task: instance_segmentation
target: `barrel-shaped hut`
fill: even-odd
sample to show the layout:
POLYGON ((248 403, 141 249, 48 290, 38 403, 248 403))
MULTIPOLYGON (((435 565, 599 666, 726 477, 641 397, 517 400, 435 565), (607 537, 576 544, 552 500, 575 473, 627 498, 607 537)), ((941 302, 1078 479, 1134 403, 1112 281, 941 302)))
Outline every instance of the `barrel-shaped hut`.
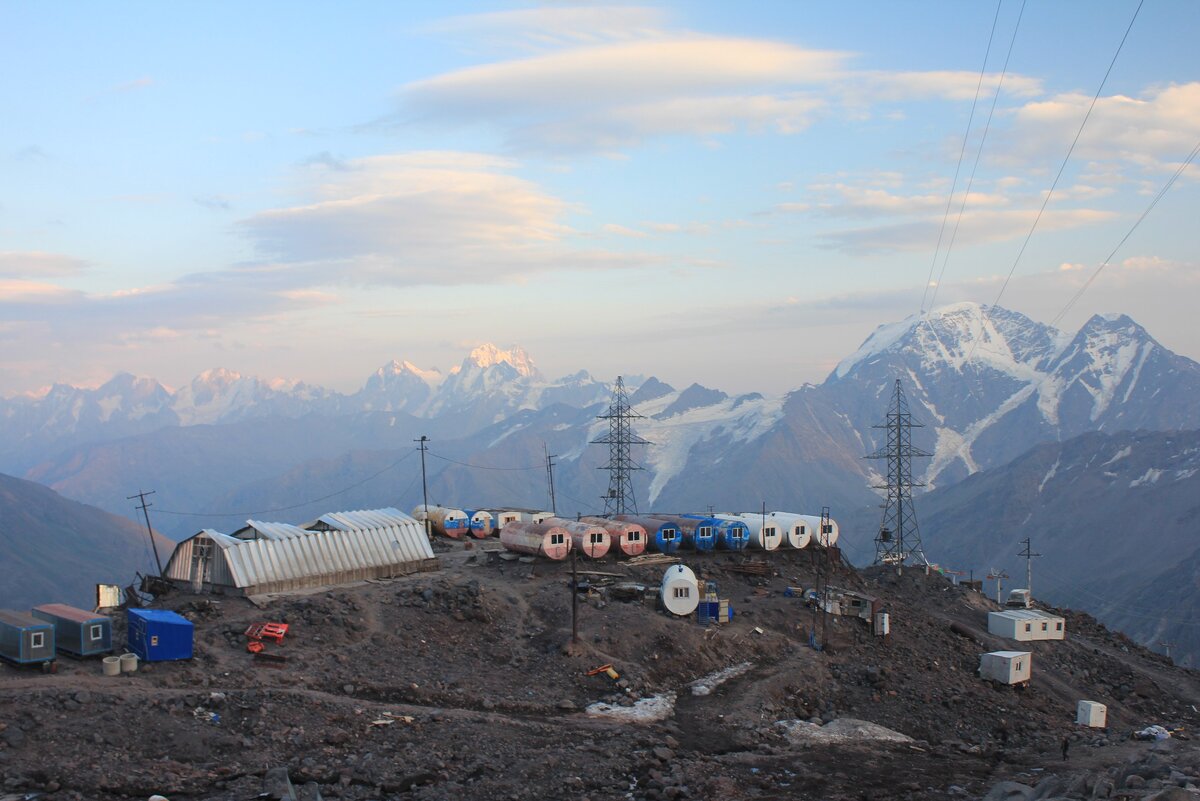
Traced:
POLYGON ((681 541, 679 530, 677 525, 669 521, 646 516, 632 515, 616 515, 613 519, 622 522, 637 524, 645 530, 647 538, 647 547, 652 550, 667 554, 673 553, 679 549, 681 541))
POLYGON ((679 526, 685 547, 690 547, 697 551, 711 551, 716 549, 716 529, 719 525, 719 521, 709 516, 689 514, 681 515, 663 515, 658 517, 674 522, 679 526))
POLYGON ((514 521, 505 525, 500 532, 500 541, 506 549, 519 553, 542 556, 554 560, 563 560, 571 549, 572 543, 570 534, 565 528, 545 523, 535 523, 520 521, 514 521))
POLYGON ((542 522, 552 525, 560 526, 568 531, 571 537, 573 549, 579 551, 589 558, 601 558, 607 554, 611 547, 611 537, 605 528, 593 524, 561 518, 553 517, 542 522))
POLYGON ((831 518, 822 530, 822 518, 818 515, 801 515, 796 516, 808 526, 813 541, 827 547, 836 546, 839 536, 839 528, 836 521, 831 518))
POLYGON ((644 552, 647 541, 647 531, 638 524, 597 517, 586 517, 581 518, 581 522, 599 526, 607 531, 610 536, 610 546, 618 555, 635 556, 644 552))
MULTIPOLYGON (((797 514, 776 511, 768 513, 768 519, 776 521, 782 533, 784 546, 795 549, 803 549, 809 545, 815 532, 811 529, 808 523, 797 514)), ((755 516, 754 513, 746 513, 740 516, 747 520, 755 516)))
POLYGON ((679 616, 688 616, 695 612, 700 603, 700 593, 695 574, 691 569, 681 564, 676 564, 668 568, 664 575, 660 588, 660 600, 664 609, 671 614, 679 616))
POLYGON ((495 529, 493 516, 487 510, 463 510, 467 516, 469 532, 474 537, 482 539, 491 535, 495 529))
POLYGON ((434 532, 451 538, 458 539, 469 532, 469 518, 463 510, 435 505, 428 505, 420 504, 414 508, 412 515, 417 521, 424 522, 427 518, 434 532))
POLYGON ((749 546, 750 540, 749 530, 745 522, 732 516, 717 516, 712 518, 715 544, 717 549, 734 551, 743 550, 749 546))
POLYGON ((719 519, 730 522, 739 522, 746 526, 749 537, 749 543, 750 547, 760 550, 770 551, 777 550, 784 540, 780 524, 774 519, 767 516, 745 513, 743 514, 728 514, 716 515, 719 519))

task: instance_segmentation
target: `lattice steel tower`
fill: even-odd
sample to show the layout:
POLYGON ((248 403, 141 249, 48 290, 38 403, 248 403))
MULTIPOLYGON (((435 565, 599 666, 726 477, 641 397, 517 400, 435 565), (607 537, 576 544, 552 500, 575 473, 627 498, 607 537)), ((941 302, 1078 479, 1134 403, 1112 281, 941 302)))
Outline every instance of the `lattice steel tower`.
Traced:
POLYGON ((874 486, 887 492, 882 519, 876 540, 876 563, 896 565, 899 570, 909 560, 925 565, 928 563, 922 549, 917 521, 912 501, 912 488, 926 486, 912 479, 911 458, 932 455, 911 444, 911 428, 924 426, 912 420, 899 379, 895 381, 895 391, 885 422, 873 427, 887 429, 887 445, 865 458, 887 460, 887 483, 874 486))
POLYGON ((638 513, 631 478, 631 472, 643 469, 631 459, 631 447, 635 445, 647 445, 652 444, 632 431, 630 420, 643 417, 631 409, 622 379, 619 375, 615 384, 612 401, 606 413, 597 418, 609 420, 609 432, 595 440, 591 444, 608 444, 610 452, 609 462, 599 469, 610 471, 610 480, 608 492, 604 497, 606 515, 638 513))

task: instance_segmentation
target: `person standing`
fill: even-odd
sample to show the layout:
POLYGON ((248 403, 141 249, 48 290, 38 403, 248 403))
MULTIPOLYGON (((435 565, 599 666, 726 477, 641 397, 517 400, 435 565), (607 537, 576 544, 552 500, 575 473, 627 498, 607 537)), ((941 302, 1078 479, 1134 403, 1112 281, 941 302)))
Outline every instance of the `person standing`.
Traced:
POLYGON ((1070 742, 1069 737, 1064 736, 1062 743, 1062 760, 1067 762, 1068 758, 1070 742))

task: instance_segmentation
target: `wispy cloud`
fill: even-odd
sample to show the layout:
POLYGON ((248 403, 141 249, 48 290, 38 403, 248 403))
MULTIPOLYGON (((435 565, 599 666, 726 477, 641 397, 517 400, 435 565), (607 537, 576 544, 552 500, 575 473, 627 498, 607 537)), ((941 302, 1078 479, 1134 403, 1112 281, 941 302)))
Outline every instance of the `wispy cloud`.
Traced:
POLYGON ((201 207, 215 211, 230 211, 232 207, 229 201, 225 198, 219 195, 206 195, 204 196, 197 196, 193 198, 194 202, 201 207))
POLYGON ((550 6, 466 15, 447 18, 425 26, 423 32, 464 39, 473 50, 482 42, 485 46, 534 50, 658 35, 668 19, 663 9, 638 6, 602 5, 579 5, 575 6, 550 6))
POLYGON ((116 93, 127 93, 145 89, 155 85, 156 81, 152 78, 147 76, 143 76, 136 79, 121 83, 111 87, 110 91, 116 93))
POLYGON ((27 278, 61 277, 79 274, 86 268, 86 261, 60 254, 37 251, 28 252, 0 251, 0 277, 27 278))

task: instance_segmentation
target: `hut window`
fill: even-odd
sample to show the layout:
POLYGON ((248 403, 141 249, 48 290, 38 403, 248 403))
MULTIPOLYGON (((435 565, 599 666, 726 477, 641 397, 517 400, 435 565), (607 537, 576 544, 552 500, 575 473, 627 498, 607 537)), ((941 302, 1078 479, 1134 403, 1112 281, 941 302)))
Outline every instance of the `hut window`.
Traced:
POLYGON ((665 541, 670 541, 675 539, 676 533, 674 529, 669 529, 662 529, 662 536, 665 541))
POLYGON ((1044 621, 1041 625, 1042 631, 1048 631, 1048 623, 1044 621))
POLYGON ((564 542, 564 538, 562 534, 556 534, 551 534, 551 545, 559 545, 564 542))
POLYGON ((640 532, 634 531, 628 531, 628 540, 632 542, 640 541, 640 532))
POLYGON ((45 633, 40 631, 31 633, 30 642, 30 649, 36 649, 44 647, 45 641, 44 643, 45 633))
POLYGON ((1031 632, 1031 624, 1026 622, 1025 627, 1025 631, 1027 632, 1031 632))
POLYGON ((698 531, 698 536, 703 538, 707 538, 712 536, 712 528, 708 526, 701 526, 698 531))
POLYGON ((1063 629, 1063 624, 1062 622, 1058 622, 1057 624, 1056 622, 1056 630, 1058 631, 1062 631, 1063 629))
POLYGON ((806 531, 806 527, 805 525, 802 525, 798 526, 798 532, 802 537, 805 533, 806 531))
POLYGON ((89 633, 90 639, 95 640, 101 639, 103 627, 102 624, 92 624, 89 629, 89 633))
POLYGON ((593 532, 590 536, 590 542, 593 544, 601 544, 603 541, 603 535, 599 533, 593 532))
POLYGON ((690 597, 690 588, 686 587, 674 587, 674 598, 686 598, 690 597))
POLYGON ((772 537, 776 536, 776 531, 774 527, 769 527, 763 530, 764 536, 768 537, 772 537))
POLYGON ((1023 665, 1022 661, 1018 660, 1015 664, 1015 668, 1018 672, 1022 671, 1023 667, 1023 665))

